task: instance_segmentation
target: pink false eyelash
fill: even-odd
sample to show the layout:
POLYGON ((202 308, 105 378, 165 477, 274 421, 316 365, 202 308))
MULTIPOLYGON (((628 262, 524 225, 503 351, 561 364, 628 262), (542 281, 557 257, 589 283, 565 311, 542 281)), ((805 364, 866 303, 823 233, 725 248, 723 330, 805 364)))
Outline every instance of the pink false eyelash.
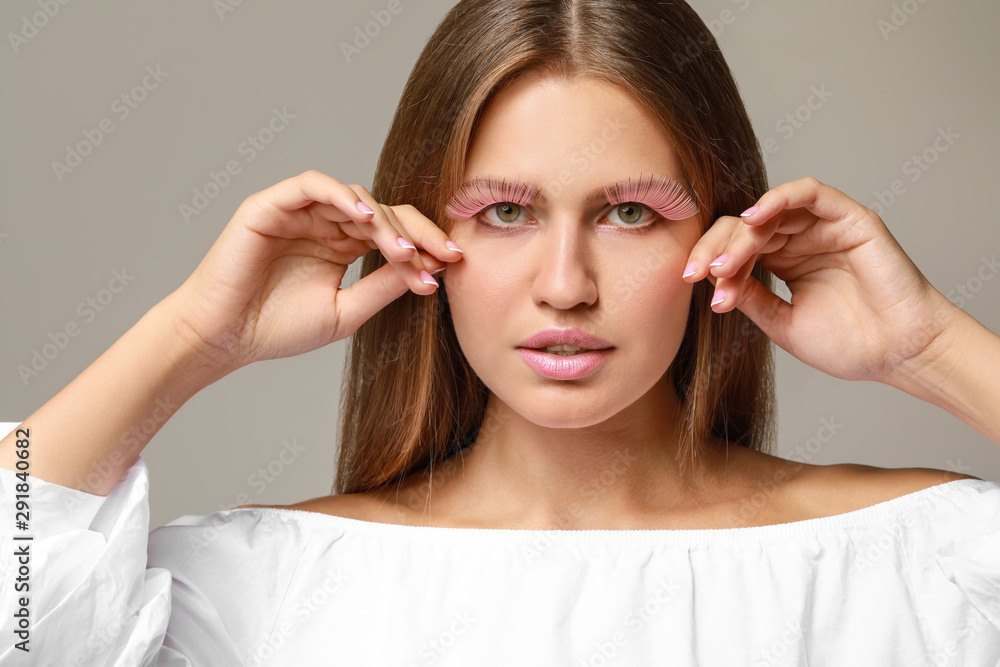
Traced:
POLYGON ((661 214, 664 218, 675 220, 683 220, 695 215, 698 211, 697 205, 678 182, 670 179, 663 181, 657 180, 654 186, 652 174, 645 180, 641 175, 638 184, 633 184, 631 178, 623 188, 614 185, 611 189, 605 186, 604 190, 609 202, 619 205, 628 202, 642 203, 661 214))
POLYGON ((451 219, 460 221, 469 219, 492 202, 508 202, 527 207, 537 193, 536 189, 526 184, 513 185, 506 180, 490 177, 487 186, 480 179, 469 185, 464 186, 446 206, 445 213, 451 219))

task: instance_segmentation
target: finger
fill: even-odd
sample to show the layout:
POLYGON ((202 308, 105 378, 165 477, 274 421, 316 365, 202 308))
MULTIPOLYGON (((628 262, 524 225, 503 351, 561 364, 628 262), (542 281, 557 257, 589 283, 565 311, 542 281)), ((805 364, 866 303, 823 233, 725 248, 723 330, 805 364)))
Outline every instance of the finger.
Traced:
POLYGON ((741 297, 736 303, 736 307, 752 321, 772 340, 780 347, 790 353, 789 344, 786 334, 790 327, 791 311, 793 306, 762 285, 754 276, 749 275, 741 297))
MULTIPOLYGON (((348 185, 349 189, 375 213, 368 215, 369 220, 358 222, 351 221, 333 225, 338 231, 330 230, 334 237, 343 235, 352 238, 369 249, 379 249, 389 264, 393 265, 409 288, 418 294, 426 295, 435 292, 439 284, 430 276, 443 266, 443 262, 427 257, 426 253, 418 253, 412 248, 405 248, 399 241, 400 237, 404 239, 408 245, 413 245, 391 207, 380 205, 366 189, 358 185, 348 185), (386 244, 391 248, 391 252, 385 252, 386 244), (428 275, 421 275, 423 270, 428 275)), ((315 203, 309 208, 319 215, 329 215, 336 208, 331 205, 315 203)))
MULTIPOLYGON (((371 239, 389 262, 398 264, 411 262, 415 250, 403 246, 396 240, 399 236, 382 209, 362 186, 346 185, 318 171, 311 170, 290 179, 285 180, 248 198, 246 204, 268 209, 267 214, 253 219, 251 227, 263 234, 286 238, 336 239, 342 235, 371 239), (373 212, 364 212, 359 204, 363 205, 373 212)), ((419 275, 404 269, 402 273, 416 293, 425 293, 429 283, 419 275)))
POLYGON ((248 197, 244 203, 268 208, 285 213, 295 213, 315 202, 328 205, 323 209, 325 220, 312 215, 300 216, 289 216, 263 222, 273 222, 275 226, 260 231, 275 236, 290 236, 286 232, 292 232, 291 237, 321 237, 329 230, 328 222, 364 221, 370 219, 371 215, 357 208, 357 203, 361 200, 351 187, 321 172, 312 170, 282 181, 248 197), (290 223, 294 228, 288 229, 290 223))
POLYGON ((418 247, 411 238, 412 234, 408 231, 405 226, 399 219, 393 207, 389 206, 383 206, 383 211, 390 223, 397 232, 397 240, 404 239, 406 243, 414 247, 414 253, 409 262, 417 271, 426 270, 425 266, 417 251, 418 247))
POLYGON ((753 207, 744 212, 741 218, 749 225, 762 225, 783 210, 804 208, 819 218, 827 220, 843 220, 859 215, 864 207, 839 190, 810 177, 806 177, 777 186, 764 194, 753 207))
POLYGON ((757 255, 753 255, 740 267, 736 274, 730 277, 716 277, 715 288, 711 302, 711 308, 716 312, 721 313, 731 311, 743 296, 746 290, 747 280, 756 264, 757 255))
POLYGON ((728 242, 719 254, 709 263, 709 271, 717 277, 722 278, 732 277, 745 268, 747 263, 755 261, 757 256, 768 244, 774 236, 779 223, 779 220, 773 220, 756 227, 744 224, 741 220, 736 226, 728 242))
MULTIPOLYGON (((745 260, 734 275, 730 277, 719 277, 713 282, 717 290, 725 290, 724 303, 713 304, 713 309, 717 312, 726 312, 732 309, 742 296, 745 286, 746 280, 759 260, 763 263, 767 263, 768 255, 784 248, 790 239, 790 235, 777 233, 766 241, 757 253, 745 260)), ((709 277, 714 277, 712 273, 708 273, 709 277)), ((714 295, 712 301, 716 301, 714 295)))
POLYGON ((464 252, 450 240, 447 234, 433 221, 425 216, 415 207, 408 204, 389 207, 396 215, 411 240, 416 246, 429 252, 443 261, 448 262, 458 261, 464 257, 464 252))
POLYGON ((320 240, 306 239, 282 239, 278 249, 279 255, 298 255, 317 258, 329 262, 342 265, 346 267, 371 250, 363 241, 352 239, 341 241, 333 245, 320 240))
POLYGON ((369 218, 358 223, 357 227, 362 233, 367 234, 374 240, 388 261, 392 263, 413 263, 418 272, 424 268, 417 256, 416 247, 398 221, 391 207, 379 204, 369 192, 361 186, 353 185, 349 186, 362 201, 374 211, 369 218))
POLYGON ((692 283, 700 281, 710 275, 710 264, 722 251, 728 243, 738 225, 743 225, 739 219, 731 216, 723 216, 716 220, 695 244, 689 255, 682 279, 692 283))
MULTIPOLYGON (((400 273, 397 265, 386 264, 356 282, 349 287, 341 290, 338 296, 340 331, 346 337, 353 333, 365 322, 387 305, 404 294, 411 287, 400 273)), ((426 284, 425 287, 432 293, 437 289, 426 284)), ((407 264, 409 268, 413 271, 413 267, 407 264)))

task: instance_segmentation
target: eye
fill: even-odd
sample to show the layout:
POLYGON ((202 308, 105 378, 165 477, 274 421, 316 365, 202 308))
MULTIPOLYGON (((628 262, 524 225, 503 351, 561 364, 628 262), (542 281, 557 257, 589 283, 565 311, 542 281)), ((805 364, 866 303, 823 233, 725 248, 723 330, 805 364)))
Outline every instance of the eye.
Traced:
POLYGON ((623 224, 619 226, 632 227, 643 227, 652 225, 645 225, 637 224, 643 217, 643 212, 648 210, 645 206, 637 202, 625 202, 612 208, 609 214, 609 218, 614 215, 618 215, 620 220, 623 224))
MULTIPOLYGON (((603 220, 610 222, 610 226, 631 230, 646 231, 661 221, 661 217, 652 212, 651 208, 637 202, 625 202, 620 204, 613 205, 603 220), (638 224, 644 220, 644 224, 638 224)), ((487 227, 513 229, 523 226, 516 223, 525 215, 524 221, 530 220, 526 207, 512 202, 501 202, 484 207, 479 213, 479 223, 487 227)))
POLYGON ((483 209, 482 214, 489 220, 494 220, 488 216, 490 212, 496 212, 498 219, 495 221, 501 224, 492 226, 507 226, 517 222, 520 215, 524 210, 522 206, 511 202, 501 202, 483 209))
POLYGON ((648 224, 638 224, 639 221, 643 219, 643 212, 653 213, 648 207, 638 202, 628 201, 617 205, 608 214, 608 219, 615 223, 614 217, 617 216, 620 222, 619 227, 636 227, 644 229, 648 227, 651 227, 660 221, 660 217, 654 214, 647 218, 648 224))

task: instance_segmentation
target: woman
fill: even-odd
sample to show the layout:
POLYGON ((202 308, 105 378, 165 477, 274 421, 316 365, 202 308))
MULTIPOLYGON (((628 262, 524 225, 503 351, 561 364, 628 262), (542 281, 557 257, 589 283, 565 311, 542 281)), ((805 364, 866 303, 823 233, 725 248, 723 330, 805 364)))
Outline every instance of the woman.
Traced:
MULTIPOLYGON (((769 455, 773 429, 770 341, 836 378, 881 381, 944 408, 1000 444, 993 375, 1000 370, 1000 340, 928 284, 874 213, 828 185, 806 178, 768 190, 761 155, 732 77, 704 23, 683 3, 510 3, 462 2, 446 17, 415 66, 386 141, 372 192, 311 170, 247 198, 198 269, 77 379, 2 441, 4 497, 20 493, 14 471, 31 464, 35 606, 14 596, 19 567, 9 560, 4 581, 5 628, 34 651, 6 648, 0 661, 57 660, 123 665, 352 664, 644 664, 669 658, 682 664, 946 664, 990 664, 1000 658, 1000 484, 938 470, 801 465, 769 455), (120 435, 147 416, 157 392, 184 399, 247 363, 303 353, 353 334, 336 494, 284 507, 250 506, 177 520, 149 534, 144 443, 123 445, 120 435), (339 290, 348 266, 365 255, 361 281, 339 290), (789 285, 794 306, 770 292, 772 271, 789 285)), ((2 552, 16 547, 8 531, 2 552)))

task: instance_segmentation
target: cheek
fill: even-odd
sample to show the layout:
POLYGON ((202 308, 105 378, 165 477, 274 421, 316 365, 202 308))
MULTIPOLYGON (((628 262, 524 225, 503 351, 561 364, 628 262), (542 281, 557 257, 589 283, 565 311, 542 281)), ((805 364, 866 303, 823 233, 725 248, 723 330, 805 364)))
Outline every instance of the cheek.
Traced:
POLYGON ((631 321, 642 320, 634 323, 660 327, 672 326, 681 318, 680 326, 683 330, 694 286, 681 278, 693 242, 688 246, 682 246, 669 237, 661 241, 651 243, 639 250, 623 254, 616 258, 607 310, 614 314, 626 314, 631 321))
POLYGON ((506 253, 494 251, 480 243, 463 245, 456 241, 467 253, 460 262, 451 265, 439 276, 447 294, 451 315, 459 342, 494 338, 504 332, 499 325, 509 316, 515 300, 523 295, 524 286, 515 284, 514 272, 510 270, 506 253))

